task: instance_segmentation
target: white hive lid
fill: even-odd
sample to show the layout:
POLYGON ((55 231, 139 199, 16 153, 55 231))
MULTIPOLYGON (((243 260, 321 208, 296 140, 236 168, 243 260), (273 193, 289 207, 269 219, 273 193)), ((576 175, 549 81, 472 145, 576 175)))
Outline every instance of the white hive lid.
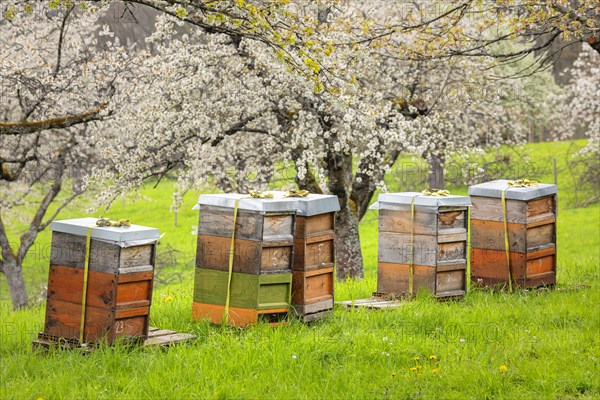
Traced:
POLYGON ((477 196, 497 198, 501 198, 503 190, 505 190, 505 198, 508 199, 526 201, 558 193, 557 192, 557 186, 553 184, 546 184, 540 183, 536 186, 520 187, 509 187, 508 184, 509 180, 496 180, 476 185, 470 186, 468 192, 472 196, 477 196))
POLYGON ((60 232, 81 236, 87 236, 88 228, 93 228, 91 232, 91 238, 120 245, 122 247, 127 247, 131 245, 139 245, 143 242, 148 243, 156 241, 160 238, 160 231, 156 228, 142 226, 133 224, 128 227, 100 227, 96 225, 98 218, 81 218, 65 220, 53 221, 50 226, 51 231, 60 232))

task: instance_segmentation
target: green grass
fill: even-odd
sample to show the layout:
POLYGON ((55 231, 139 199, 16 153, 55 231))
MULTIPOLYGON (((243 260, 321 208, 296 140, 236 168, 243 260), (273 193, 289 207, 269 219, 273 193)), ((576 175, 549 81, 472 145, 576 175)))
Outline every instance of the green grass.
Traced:
MULTIPOLYGON (((176 265, 164 268, 161 274, 176 281, 170 285, 159 285, 155 291, 151 315, 151 325, 196 334, 196 342, 166 350, 122 347, 103 348, 88 355, 58 350, 45 355, 32 353, 31 342, 44 325, 44 302, 25 311, 12 312, 9 301, 0 301, 0 357, 0 398, 36 399, 75 398, 164 399, 189 398, 417 398, 595 399, 600 397, 600 314, 597 309, 600 304, 600 208, 598 204, 578 209, 568 208, 560 186, 558 226, 558 284, 556 289, 521 291, 511 294, 478 289, 469 293, 463 301, 439 303, 423 293, 397 310, 384 312, 336 309, 333 317, 309 326, 293 321, 289 326, 274 328, 263 325, 241 330, 191 321, 194 243, 192 226, 197 224, 197 212, 191 210, 198 193, 189 193, 178 217, 180 226, 173 227, 173 214, 165 212, 170 206, 172 183, 168 182, 153 190, 150 185, 141 191, 153 201, 127 199, 124 205, 118 201, 106 216, 127 217, 136 222, 158 227, 166 234, 160 246, 171 246, 180 251, 176 265), (167 293, 175 300, 168 302, 162 301, 167 293), (437 361, 427 360, 430 355, 436 355, 437 361), (507 367, 505 374, 498 369, 502 365, 507 367)), ((377 214, 371 210, 360 225, 366 276, 365 280, 336 283, 336 300, 366 298, 376 288, 377 214)), ((32 289, 44 279, 48 262, 42 250, 28 256, 26 275, 32 289)), ((541 144, 525 148, 539 161, 546 163, 549 155, 559 154, 564 145, 541 144)), ((61 219, 82 216, 74 205, 61 214, 61 219)), ((48 243, 49 233, 43 232, 37 242, 48 243)), ((6 295, 6 284, 2 277, 0 294, 6 295)), ((452 188, 455 193, 465 192, 463 188, 452 188)))

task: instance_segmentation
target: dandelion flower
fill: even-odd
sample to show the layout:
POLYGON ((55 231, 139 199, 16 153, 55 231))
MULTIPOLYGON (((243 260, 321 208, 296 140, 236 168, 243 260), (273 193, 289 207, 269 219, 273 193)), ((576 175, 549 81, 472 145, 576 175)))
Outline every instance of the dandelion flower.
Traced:
POLYGON ((412 360, 416 361, 420 361, 420 357, 418 356, 416 356, 412 358, 414 359, 412 360))
POLYGON ((440 369, 438 368, 433 368, 432 370, 431 368, 431 373, 434 374, 436 374, 440 372, 440 369))
POLYGON ((412 372, 416 372, 417 370, 417 368, 415 367, 411 367, 409 370, 412 372))
POLYGON ((435 355, 431 355, 427 358, 432 361, 437 361, 437 356, 435 355))
POLYGON ((172 296, 168 295, 166 296, 161 300, 164 302, 170 302, 174 300, 172 296))
POLYGON ((504 364, 499 367, 499 371, 502 373, 506 373, 508 371, 508 367, 504 364))
POLYGON ((421 365, 417 365, 416 368, 417 370, 421 370, 423 367, 421 365))

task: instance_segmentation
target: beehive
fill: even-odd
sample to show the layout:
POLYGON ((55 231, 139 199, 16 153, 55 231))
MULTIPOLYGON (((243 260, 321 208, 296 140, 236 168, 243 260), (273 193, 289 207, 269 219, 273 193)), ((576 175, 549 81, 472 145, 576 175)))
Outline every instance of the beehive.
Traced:
POLYGON ((228 317, 230 324, 243 326, 257 321, 261 315, 267 315, 270 321, 286 319, 290 306, 294 236, 294 222, 297 203, 294 198, 259 199, 240 194, 222 194, 218 195, 201 195, 196 208, 200 210, 198 233, 193 315, 194 319, 209 319, 215 323, 221 323, 226 301, 229 273, 229 259, 232 236, 235 204, 239 201, 235 226, 233 260, 230 294, 230 306, 228 317))
POLYGON ((473 203, 471 218, 471 276, 472 282, 485 285, 504 284, 509 283, 509 273, 505 242, 504 211, 502 203, 502 193, 504 190, 506 202, 506 217, 509 247, 510 271, 512 283, 522 287, 536 287, 556 284, 556 202, 557 186, 549 184, 542 184, 526 187, 509 187, 507 180, 499 180, 472 186, 468 189, 473 203))
POLYGON ((156 241, 160 238, 158 229, 135 225, 128 227, 97 227, 95 218, 70 219, 51 223, 52 238, 45 324, 43 335, 48 338, 58 338, 80 340, 80 326, 83 308, 85 318, 83 341, 89 343, 105 340, 111 344, 118 336, 142 340, 147 337, 152 291, 156 241), (88 228, 92 228, 90 241, 86 300, 83 302, 87 234, 88 228))
POLYGON ((297 199, 298 203, 295 226, 293 274, 292 289, 292 302, 296 315, 306 322, 319 319, 331 313, 333 309, 334 299, 335 227, 335 212, 339 210, 339 202, 336 196, 311 194, 307 197, 297 199))
POLYGON ((371 208, 379 210, 378 282, 377 293, 397 296, 414 294, 421 289, 426 289, 437 297, 454 297, 464 295, 466 290, 467 218, 470 201, 467 196, 428 196, 412 192, 380 194, 378 200, 371 208), (411 259, 412 261, 412 294, 410 285, 411 273, 411 259), (411 210, 414 202, 414 212, 411 210))

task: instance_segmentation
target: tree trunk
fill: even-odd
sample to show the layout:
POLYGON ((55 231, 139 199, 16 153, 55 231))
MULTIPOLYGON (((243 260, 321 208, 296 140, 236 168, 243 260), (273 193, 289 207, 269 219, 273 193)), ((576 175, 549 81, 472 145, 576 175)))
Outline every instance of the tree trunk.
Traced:
POLYGON ((336 216, 335 237, 337 276, 337 280, 344 280, 348 278, 362 278, 364 275, 362 254, 359 233, 359 219, 355 212, 346 206, 339 211, 336 216))
POLYGON ((444 166, 443 168, 444 160, 444 156, 431 154, 428 158, 429 165, 429 169, 428 184, 430 189, 445 189, 444 174, 444 166))
POLYGON ((22 263, 13 257, 8 257, 3 260, 2 269, 6 277, 10 292, 12 304, 15 310, 26 307, 28 305, 28 301, 24 278, 22 272, 22 263))

